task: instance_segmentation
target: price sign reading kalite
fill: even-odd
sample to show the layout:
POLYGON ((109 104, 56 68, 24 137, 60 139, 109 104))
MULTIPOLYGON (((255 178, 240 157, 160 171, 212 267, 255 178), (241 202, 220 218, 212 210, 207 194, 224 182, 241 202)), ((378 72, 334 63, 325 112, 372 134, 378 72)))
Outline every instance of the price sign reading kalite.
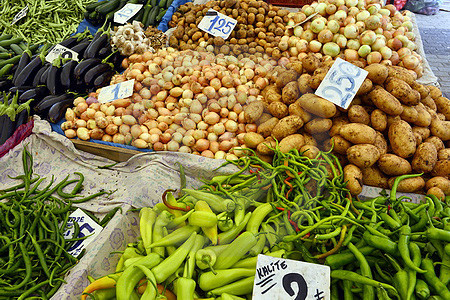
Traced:
POLYGON ((11 23, 11 25, 13 25, 18 22, 18 21, 26 16, 28 11, 29 10, 28 5, 26 6, 20 11, 15 15, 11 23))
POLYGON ((78 53, 70 49, 59 44, 58 44, 53 47, 53 49, 46 55, 45 60, 50 63, 51 63, 60 56, 62 57, 60 58, 70 58, 76 61, 78 61, 78 53))
POLYGON ((316 91, 315 94, 345 109, 347 109, 360 87, 369 72, 339 58, 337 58, 316 91))
POLYGON ((216 37, 221 37, 226 40, 230 35, 235 26, 236 26, 237 22, 236 20, 218 12, 212 9, 210 9, 202 19, 199 23, 198 28, 216 37))
POLYGON ((118 11, 114 13, 114 22, 121 24, 124 24, 140 10, 143 6, 142 4, 137 4, 127 3, 125 6, 118 11))
POLYGON ((330 299, 330 268, 327 266, 280 258, 263 255, 258 255, 256 272, 253 289, 252 299, 265 300, 283 299, 284 300, 315 300, 330 299))
POLYGON ((104 103, 119 99, 121 99, 129 97, 133 94, 133 89, 135 80, 133 79, 127 81, 105 87, 102 88, 98 96, 98 100, 100 103, 104 103))
POLYGON ((79 235, 75 238, 82 238, 86 236, 90 236, 85 239, 79 240, 69 249, 68 253, 75 257, 77 257, 86 246, 90 243, 95 240, 102 230, 104 228, 98 224, 80 209, 77 209, 70 215, 67 224, 67 229, 63 235, 65 239, 69 239, 73 238, 74 228, 74 222, 78 223, 79 228, 79 235))

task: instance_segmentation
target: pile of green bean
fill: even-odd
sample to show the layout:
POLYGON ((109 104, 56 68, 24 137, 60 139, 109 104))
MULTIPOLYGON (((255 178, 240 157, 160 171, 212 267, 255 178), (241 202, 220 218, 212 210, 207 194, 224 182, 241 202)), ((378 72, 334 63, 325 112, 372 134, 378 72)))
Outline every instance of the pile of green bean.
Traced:
POLYGON ((64 1, 54 0, 48 0, 44 1, 38 0, 10 0, 8 1, 3 1, 0 10, 0 34, 11 34, 22 38, 29 43, 35 44, 52 43, 57 43, 63 40, 75 32, 79 24, 82 20, 86 5, 97 1, 93 0, 68 0, 64 1), (28 5, 28 10, 27 15, 16 23, 11 25, 15 15, 28 5))
MULTIPOLYGON (((79 238, 80 227, 74 222, 73 236, 67 239, 63 235, 68 227, 69 215, 75 209, 72 204, 86 201, 100 195, 99 193, 87 197, 81 198, 79 194, 85 177, 80 173, 75 173, 80 178, 69 180, 69 175, 59 183, 54 184, 54 177, 45 187, 41 185, 45 179, 33 175, 33 157, 25 147, 22 157, 24 174, 20 175, 14 178, 23 181, 20 184, 0 191, 0 295, 0 299, 28 299, 33 296, 38 296, 42 299, 49 299, 58 289, 63 282, 64 274, 79 260, 68 253, 69 249, 76 243, 85 238, 79 238), (63 190, 70 185, 75 185, 70 193, 63 190)), ((102 219, 101 224, 105 225, 102 219)))

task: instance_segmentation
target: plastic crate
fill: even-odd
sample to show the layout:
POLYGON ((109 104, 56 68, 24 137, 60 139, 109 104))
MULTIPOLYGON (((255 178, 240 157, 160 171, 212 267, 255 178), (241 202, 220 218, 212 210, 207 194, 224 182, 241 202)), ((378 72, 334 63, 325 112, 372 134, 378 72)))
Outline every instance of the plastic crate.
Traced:
POLYGON ((267 0, 266 2, 270 4, 278 6, 291 7, 297 7, 299 8, 305 5, 308 5, 314 2, 314 0, 267 0))

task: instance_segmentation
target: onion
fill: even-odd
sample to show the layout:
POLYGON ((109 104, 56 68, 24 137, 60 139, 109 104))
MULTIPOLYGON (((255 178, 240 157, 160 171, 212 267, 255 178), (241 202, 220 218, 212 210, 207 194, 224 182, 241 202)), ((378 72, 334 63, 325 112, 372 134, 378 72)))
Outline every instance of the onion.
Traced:
POLYGON ((368 64, 379 63, 380 63, 383 58, 380 52, 375 51, 370 53, 369 53, 366 58, 368 64))
POLYGON ((407 55, 403 57, 402 60, 404 67, 410 70, 412 70, 418 67, 420 63, 419 59, 416 56, 412 55, 407 55))
POLYGON ((155 142, 157 143, 153 144, 153 150, 158 151, 163 151, 165 150, 165 146, 164 144, 160 142, 155 142))
POLYGON ((322 46, 322 45, 319 41, 313 40, 309 42, 309 49, 313 52, 319 52, 322 46))
POLYGON ((329 55, 333 57, 335 57, 339 54, 340 50, 340 49, 339 45, 333 42, 327 42, 323 47, 323 52, 325 55, 329 55))
POLYGON ((225 159, 226 153, 224 151, 218 150, 220 151, 215 152, 214 158, 217 159, 225 159))
POLYGON ((371 47, 368 45, 363 45, 359 48, 358 52, 359 56, 364 58, 365 57, 371 52, 371 47))
POLYGON ((187 146, 181 146, 178 150, 178 152, 185 153, 192 153, 192 150, 187 146))
POLYGON ((191 147, 195 145, 196 141, 194 137, 190 135, 187 135, 183 137, 182 140, 183 145, 191 147))

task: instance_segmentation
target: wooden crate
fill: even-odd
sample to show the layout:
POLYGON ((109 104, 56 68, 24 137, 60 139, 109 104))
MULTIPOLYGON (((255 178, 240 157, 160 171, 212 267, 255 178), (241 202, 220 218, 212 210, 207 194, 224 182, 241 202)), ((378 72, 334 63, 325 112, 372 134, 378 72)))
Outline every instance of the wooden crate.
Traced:
POLYGON ((126 161, 134 155, 144 153, 139 151, 123 148, 89 142, 77 139, 71 139, 75 147, 79 150, 87 152, 96 155, 104 157, 117 162, 121 162, 126 161))

